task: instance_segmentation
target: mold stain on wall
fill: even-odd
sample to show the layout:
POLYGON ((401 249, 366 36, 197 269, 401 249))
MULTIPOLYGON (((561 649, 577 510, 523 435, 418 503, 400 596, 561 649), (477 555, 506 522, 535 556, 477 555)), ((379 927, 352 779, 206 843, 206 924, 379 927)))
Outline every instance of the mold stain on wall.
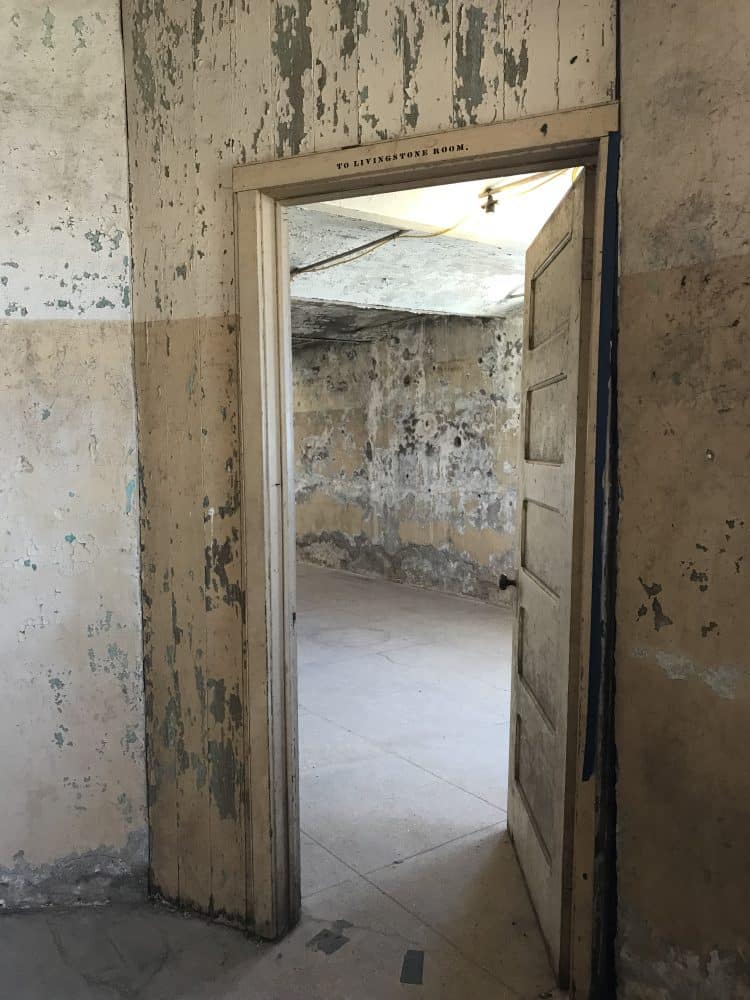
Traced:
POLYGON ((371 331, 370 343, 300 346, 294 357, 297 530, 297 556, 306 561, 500 603, 497 577, 514 566, 520 365, 523 307, 517 306, 501 319, 483 320, 458 317, 417 317, 371 331))

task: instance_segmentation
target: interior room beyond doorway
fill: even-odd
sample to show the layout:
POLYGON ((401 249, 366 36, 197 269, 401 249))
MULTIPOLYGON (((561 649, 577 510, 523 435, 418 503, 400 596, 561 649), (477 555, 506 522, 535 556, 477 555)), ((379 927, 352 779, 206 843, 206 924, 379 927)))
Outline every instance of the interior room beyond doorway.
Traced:
POLYGON ((385 901, 402 909, 423 933, 438 933, 444 947, 515 993, 535 996, 555 983, 508 836, 506 820, 511 699, 512 592, 499 587, 500 578, 515 576, 525 250, 569 187, 575 173, 569 170, 288 208, 293 353, 302 878, 303 911, 329 903, 348 921, 353 904, 365 913, 385 901))

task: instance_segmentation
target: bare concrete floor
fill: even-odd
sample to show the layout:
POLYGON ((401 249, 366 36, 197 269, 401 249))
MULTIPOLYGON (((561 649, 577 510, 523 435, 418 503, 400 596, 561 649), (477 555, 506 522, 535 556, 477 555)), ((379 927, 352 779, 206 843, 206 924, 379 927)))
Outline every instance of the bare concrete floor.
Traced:
POLYGON ((500 1000, 551 995, 553 982, 542 943, 505 828, 510 661, 510 616, 482 604, 301 565, 298 584, 303 907, 302 923, 279 945, 259 944, 234 931, 147 904, 12 916, 0 918, 0 995, 19 1000, 103 1000, 109 998, 212 1000, 311 998, 315 1000, 375 1000, 419 996, 436 1000, 500 1000))

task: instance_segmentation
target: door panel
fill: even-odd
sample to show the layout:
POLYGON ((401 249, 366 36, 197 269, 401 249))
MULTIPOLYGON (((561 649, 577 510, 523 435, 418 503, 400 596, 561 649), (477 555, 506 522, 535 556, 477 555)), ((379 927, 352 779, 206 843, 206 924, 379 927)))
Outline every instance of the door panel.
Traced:
POLYGON ((526 499, 523 504, 521 549, 523 565, 528 574, 534 577, 536 581, 553 593, 558 598, 565 584, 563 573, 563 559, 565 548, 564 524, 559 515, 559 511, 530 499, 526 499))
POLYGON ((541 385, 535 386, 526 393, 526 461, 542 461, 558 465, 563 462, 566 438, 565 403, 569 390, 565 376, 561 375, 541 385))
POLYGON ((509 828, 558 980, 565 986, 569 975, 572 841, 580 617, 581 530, 584 486, 583 469, 587 375, 590 266, 591 191, 587 197, 585 177, 582 173, 529 248, 526 258, 526 309, 522 379, 519 546, 518 603, 514 634, 514 668, 512 688, 511 780, 508 803, 509 828))
POLYGON ((547 664, 558 657, 558 643, 559 635, 557 602, 553 600, 540 588, 529 588, 524 605, 519 611, 517 653, 518 662, 517 667, 518 676, 531 697, 536 700, 538 709, 553 730, 557 726, 560 704, 558 678, 545 669, 547 664))

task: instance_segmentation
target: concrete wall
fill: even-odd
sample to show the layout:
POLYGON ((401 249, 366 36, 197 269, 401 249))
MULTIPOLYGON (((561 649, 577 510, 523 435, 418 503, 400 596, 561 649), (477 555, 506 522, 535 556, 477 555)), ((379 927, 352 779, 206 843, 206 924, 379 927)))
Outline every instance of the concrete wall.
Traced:
POLYGON ((416 318, 375 331, 373 341, 357 345, 342 343, 302 347, 294 355, 297 551, 302 560, 499 603, 504 598, 497 585, 499 574, 515 566, 516 478, 520 402, 519 381, 524 309, 518 305, 508 317, 488 321, 454 317, 416 318))
POLYGON ((0 5, 0 88, 3 98, 0 221, 0 403, 3 431, 0 447, 1 570, 0 684, 0 906, 12 908, 144 894, 147 851, 137 515, 135 408, 133 387, 124 83, 118 3, 76 0, 21 5, 4 0, 0 5))
POLYGON ((750 996, 750 923, 747 912, 750 877, 747 832, 750 828, 750 771, 747 766, 747 735, 750 730, 750 667, 747 644, 750 420, 750 214, 750 133, 750 7, 738 0, 716 5, 692 0, 678 5, 622 0, 622 119, 620 341, 620 518, 617 623, 617 688, 619 925, 618 942, 620 997, 733 998, 750 996))
MULTIPOLYGON (((617 692, 620 995, 639 998, 740 996, 747 993, 747 884, 748 772, 743 763, 750 704, 743 604, 747 538, 747 146, 749 12, 742 2, 621 0, 621 79, 623 126, 620 317, 620 466, 622 509, 619 537, 617 692)), ((129 103, 135 210, 136 308, 141 341, 158 345, 160 368, 142 382, 142 421, 169 385, 185 385, 193 370, 176 341, 198 342, 220 328, 230 345, 234 310, 230 167, 237 162, 339 147, 370 139, 493 120, 608 100, 614 88, 613 3, 548 4, 538 0, 360 4, 296 0, 248 9, 219 0, 207 6, 127 0, 129 103)), ((198 692, 187 661, 176 672, 168 654, 173 618, 162 612, 148 643, 163 705, 177 680, 198 692)), ((230 418, 208 453, 193 436, 190 470, 218 454, 217 482, 229 494, 235 425, 230 418)), ((164 509, 168 469, 147 457, 147 518, 164 509)), ((146 555, 168 596, 174 592, 164 547, 155 535, 146 541, 146 555)), ((182 541, 187 566, 197 575, 205 560, 203 539, 182 541)), ((232 348, 210 371, 233 399, 232 348)), ((237 549, 222 529, 223 580, 232 585, 237 549)), ((164 809, 177 853, 191 850, 180 843, 174 793, 164 809)), ((173 400, 172 424, 184 427, 190 396, 173 400)), ((181 632, 204 617, 198 604, 176 618, 181 632)), ((167 742, 156 748, 168 768, 183 748, 167 742)), ((151 421, 150 428, 163 452, 168 429, 151 421)), ((167 867, 169 895, 184 898, 176 876, 167 867)), ((214 664, 221 679, 233 677, 233 660, 214 664)), ((155 733, 166 717, 156 708, 151 725, 155 733)), ((236 652, 239 633, 226 633, 227 642, 236 652)))
POLYGON ((236 395, 236 316, 231 171, 235 164, 340 147, 360 142, 607 101, 614 92, 614 0, 596 0, 550 11, 547 0, 416 0, 412 3, 341 0, 264 0, 260 3, 123 0, 132 205, 134 311, 140 429, 145 657, 150 743, 150 798, 152 883, 170 899, 253 923, 246 895, 247 796, 241 755, 245 716, 241 631, 236 395))

